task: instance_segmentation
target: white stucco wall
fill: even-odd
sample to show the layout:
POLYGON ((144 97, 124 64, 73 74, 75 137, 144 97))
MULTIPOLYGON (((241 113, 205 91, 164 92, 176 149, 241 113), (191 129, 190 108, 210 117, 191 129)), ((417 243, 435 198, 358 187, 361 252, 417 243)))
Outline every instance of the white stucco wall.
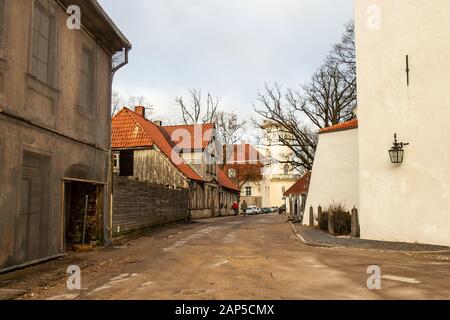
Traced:
POLYGON ((450 43, 449 39, 450 21, 448 17, 450 10, 450 0, 355 0, 358 82, 358 105, 360 152, 360 221, 362 238, 450 245, 450 127, 448 123, 450 118, 450 43), (404 164, 392 165, 387 152, 392 145, 394 133, 398 133, 400 141, 412 143, 406 148, 404 164), (367 23, 376 16, 379 11, 380 29, 370 29, 367 23), (410 56, 410 86, 406 82, 406 55, 410 56), (372 11, 372 17, 367 11, 372 11))
POLYGON ((321 206, 325 211, 331 204, 335 203, 344 205, 349 211, 354 207, 358 207, 359 202, 358 189, 358 129, 347 130, 321 134, 319 138, 319 142, 313 167, 310 186, 303 223, 309 225, 309 211, 311 206, 313 207, 315 216, 317 218, 318 207, 321 206))

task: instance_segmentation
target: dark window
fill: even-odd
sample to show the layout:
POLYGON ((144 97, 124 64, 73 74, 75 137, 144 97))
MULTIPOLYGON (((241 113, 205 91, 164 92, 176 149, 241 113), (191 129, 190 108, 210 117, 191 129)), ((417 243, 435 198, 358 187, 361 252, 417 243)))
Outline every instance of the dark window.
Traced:
POLYGON ((134 152, 131 150, 120 151, 119 161, 120 163, 120 176, 133 176, 134 174, 134 152))
POLYGON ((246 196, 252 196, 252 188, 251 186, 247 186, 245 189, 246 196))

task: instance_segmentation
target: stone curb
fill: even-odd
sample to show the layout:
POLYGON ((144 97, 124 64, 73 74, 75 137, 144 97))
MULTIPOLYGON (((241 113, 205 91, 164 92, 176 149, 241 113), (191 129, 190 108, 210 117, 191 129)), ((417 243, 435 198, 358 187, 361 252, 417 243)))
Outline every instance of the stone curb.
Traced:
POLYGON ((306 246, 324 248, 335 248, 354 249, 359 250, 372 251, 392 253, 415 254, 431 254, 450 253, 450 250, 430 251, 413 251, 395 250, 391 250, 393 249, 388 250, 373 248, 351 247, 352 246, 336 245, 323 244, 312 242, 306 241, 304 237, 296 231, 294 223, 290 222, 291 229, 298 239, 303 242, 306 246))

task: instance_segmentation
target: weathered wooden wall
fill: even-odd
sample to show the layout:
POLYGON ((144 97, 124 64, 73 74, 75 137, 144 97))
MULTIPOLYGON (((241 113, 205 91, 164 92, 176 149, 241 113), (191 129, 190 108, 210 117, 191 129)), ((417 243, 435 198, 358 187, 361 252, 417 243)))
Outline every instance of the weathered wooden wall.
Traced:
POLYGON ((161 225, 186 219, 189 215, 188 206, 188 190, 184 189, 176 190, 140 181, 136 181, 128 178, 114 175, 113 202, 113 234, 117 235, 149 227, 161 225))
POLYGON ((158 150, 154 149, 147 150, 134 150, 134 178, 136 179, 154 184, 161 185, 173 188, 187 188, 189 187, 187 179, 183 175, 167 157, 158 150))

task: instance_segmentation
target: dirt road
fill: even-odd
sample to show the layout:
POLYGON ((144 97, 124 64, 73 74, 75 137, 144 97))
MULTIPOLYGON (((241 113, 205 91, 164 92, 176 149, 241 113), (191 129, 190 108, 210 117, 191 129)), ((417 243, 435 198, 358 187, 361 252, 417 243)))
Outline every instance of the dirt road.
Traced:
POLYGON ((33 299, 248 299, 450 299, 450 262, 408 256, 404 254, 352 249, 326 249, 305 246, 293 233, 285 217, 273 215, 223 218, 203 220, 187 225, 179 225, 154 232, 145 237, 130 241, 127 245, 79 255, 55 262, 53 268, 43 265, 20 271, 14 274, 0 276, 0 288, 28 290, 22 298, 33 299), (82 290, 67 290, 65 269, 71 264, 80 264, 82 268, 82 290), (372 265, 379 266, 381 271, 381 290, 370 290, 367 286, 367 268, 372 265))

